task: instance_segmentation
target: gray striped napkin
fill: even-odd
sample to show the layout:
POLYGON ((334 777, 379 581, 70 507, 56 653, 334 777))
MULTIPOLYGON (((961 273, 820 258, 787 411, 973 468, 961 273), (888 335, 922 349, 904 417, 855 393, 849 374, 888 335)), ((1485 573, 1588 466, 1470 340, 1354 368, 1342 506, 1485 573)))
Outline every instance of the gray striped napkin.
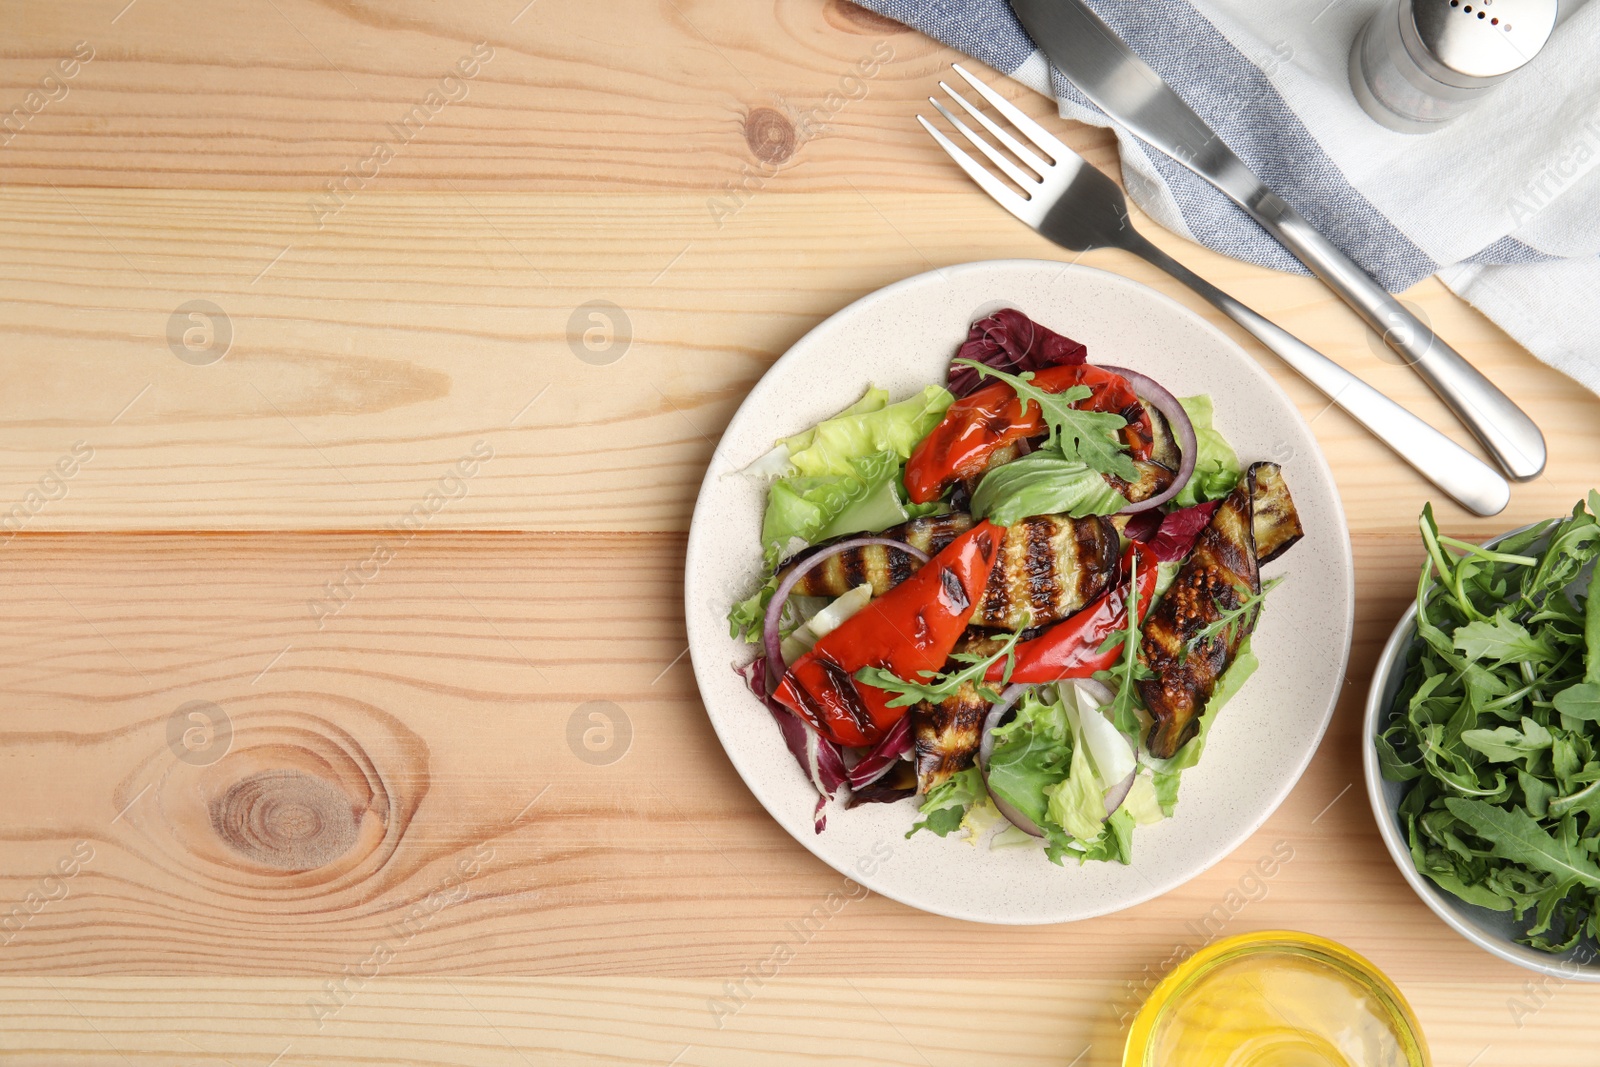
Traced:
MULTIPOLYGON (((1086 0, 1183 97, 1268 184, 1391 291, 1397 292, 1434 273, 1541 359, 1600 393, 1600 107, 1600 5, 1580 10, 1560 26, 1543 52, 1467 116, 1433 134, 1407 135, 1388 131, 1362 112, 1348 88, 1349 45, 1379 0, 1086 0)), ((1305 269, 1232 202, 1178 163, 1119 129, 1123 179, 1134 202, 1165 227, 1232 257, 1303 274, 1305 269)), ((863 6, 906 23, 1054 97, 1063 116, 1099 126, 1113 125, 1045 61, 1003 0, 856 0, 863 6)))

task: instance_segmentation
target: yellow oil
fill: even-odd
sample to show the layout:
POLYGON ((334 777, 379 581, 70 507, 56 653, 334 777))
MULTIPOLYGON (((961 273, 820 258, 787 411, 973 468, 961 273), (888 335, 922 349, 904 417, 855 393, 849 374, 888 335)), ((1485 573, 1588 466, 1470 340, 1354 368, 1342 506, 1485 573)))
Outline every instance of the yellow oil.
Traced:
POLYGON ((1301 934, 1277 933, 1243 935, 1212 946, 1184 963, 1160 984, 1135 1021, 1124 1063, 1130 1067, 1425 1067, 1430 1063, 1415 1020, 1397 990, 1365 960, 1331 942, 1301 934))

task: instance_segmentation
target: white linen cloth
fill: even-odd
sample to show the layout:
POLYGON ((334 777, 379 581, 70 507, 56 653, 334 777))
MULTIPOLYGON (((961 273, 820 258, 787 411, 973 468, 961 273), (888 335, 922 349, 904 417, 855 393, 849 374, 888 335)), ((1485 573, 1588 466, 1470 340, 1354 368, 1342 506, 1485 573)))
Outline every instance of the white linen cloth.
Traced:
MULTIPOLYGON (((1387 130, 1362 111, 1349 87, 1348 60, 1352 40, 1380 0, 1085 0, 1281 195, 1392 292, 1434 274, 1541 359, 1600 394, 1600 3, 1577 9, 1559 25, 1543 51, 1467 115, 1433 133, 1408 135, 1387 130)), ((1022 30, 1005 0, 856 0, 871 9, 915 27, 1056 98, 1062 116, 1117 130, 1127 191, 1139 206, 1164 226, 1230 256, 1301 274, 1306 270, 1231 201, 1179 164, 1115 126, 1048 64, 1022 30)))

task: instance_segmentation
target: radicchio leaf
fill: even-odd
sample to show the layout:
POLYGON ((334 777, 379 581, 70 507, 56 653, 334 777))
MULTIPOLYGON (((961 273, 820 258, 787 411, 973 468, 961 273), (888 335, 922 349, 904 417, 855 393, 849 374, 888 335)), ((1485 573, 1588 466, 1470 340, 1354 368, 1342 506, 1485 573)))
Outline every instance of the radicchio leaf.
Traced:
MULTIPOLYGON (((974 360, 992 368, 1014 374, 1040 370, 1048 366, 1084 364, 1088 358, 1086 346, 1056 333, 1034 322, 1018 310, 1006 308, 970 325, 968 339, 960 347, 955 358, 974 360)), ((976 368, 953 363, 948 374, 948 388, 958 398, 968 395, 985 382, 976 368)))
POLYGON ((891 803, 915 795, 917 791, 917 782, 913 764, 908 760, 893 763, 889 772, 870 785, 853 791, 844 806, 848 809, 870 803, 891 803))
MULTIPOLYGON (((1170 562, 1183 559, 1190 553, 1199 535, 1209 523, 1221 501, 1209 501, 1159 516, 1159 527, 1148 520, 1138 524, 1131 519, 1125 531, 1130 540, 1140 541, 1159 562, 1170 562)), ((1144 520, 1146 515, 1158 515, 1152 512, 1135 515, 1134 520, 1144 520)))
POLYGON ((910 714, 899 719, 881 739, 855 765, 849 772, 848 780, 852 790, 859 790, 872 784, 889 772, 897 761, 908 758, 913 748, 910 726, 910 714))
POLYGON ((733 667, 754 694, 762 701, 778 724, 786 745, 818 793, 818 801, 814 814, 814 830, 820 834, 826 827, 825 803, 848 780, 842 751, 838 745, 821 736, 814 728, 777 702, 767 691, 767 659, 763 653, 744 667, 733 667))

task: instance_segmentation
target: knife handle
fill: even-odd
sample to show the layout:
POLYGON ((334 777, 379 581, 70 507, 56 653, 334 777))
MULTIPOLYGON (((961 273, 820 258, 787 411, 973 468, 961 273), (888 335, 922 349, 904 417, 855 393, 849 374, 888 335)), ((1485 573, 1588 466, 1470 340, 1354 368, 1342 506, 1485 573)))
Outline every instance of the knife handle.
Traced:
POLYGON ((1263 189, 1261 195, 1240 202, 1259 222, 1357 312, 1414 369, 1511 477, 1522 482, 1539 476, 1548 458, 1545 440, 1537 425, 1504 393, 1417 318, 1276 194, 1263 189))
POLYGON ((1490 516, 1499 513, 1510 502, 1510 485, 1498 472, 1445 435, 1320 352, 1197 275, 1142 237, 1122 246, 1175 277, 1242 326, 1427 479, 1475 515, 1490 516))

